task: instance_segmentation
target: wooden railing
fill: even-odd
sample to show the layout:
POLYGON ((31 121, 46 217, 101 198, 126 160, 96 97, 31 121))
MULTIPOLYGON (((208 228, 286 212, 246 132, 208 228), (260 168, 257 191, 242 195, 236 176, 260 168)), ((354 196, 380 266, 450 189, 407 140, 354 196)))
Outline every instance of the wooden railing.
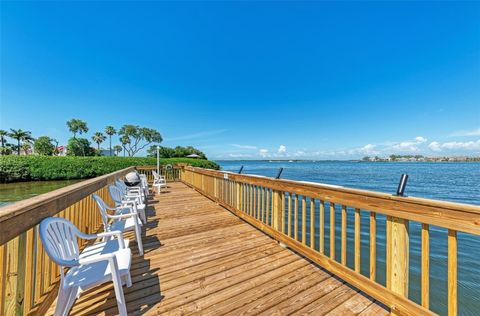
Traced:
MULTIPOLYGON (((133 166, 107 175, 84 181, 44 194, 0 208, 0 315, 25 315, 30 314, 43 315, 56 297, 58 284, 59 272, 58 266, 51 261, 43 249, 38 233, 38 224, 45 218, 51 216, 58 216, 66 218, 73 222, 82 231, 88 233, 96 232, 101 227, 101 219, 93 200, 90 196, 94 192, 111 204, 110 196, 107 191, 107 186, 133 169, 133 166)), ((79 245, 84 248, 85 243, 79 245)))
POLYGON ((285 245, 303 255, 362 291, 388 306, 393 314, 404 315, 421 315, 434 314, 429 310, 430 302, 429 272, 430 262, 430 225, 434 225, 448 230, 448 315, 457 315, 457 232, 480 235, 480 207, 476 206, 417 198, 392 196, 388 194, 298 181, 279 180, 258 176, 244 175, 190 167, 186 167, 182 173, 182 181, 225 207, 243 219, 285 245), (408 298, 409 276, 412 267, 409 266, 409 221, 421 224, 421 301, 419 305, 408 298), (386 269, 380 271, 377 267, 378 257, 377 246, 380 239, 386 242, 386 269), (349 222, 353 222, 353 248, 347 251, 347 232, 349 222), (369 223, 369 238, 361 238, 362 218, 369 223), (361 250, 366 246, 369 254, 362 262, 361 250), (347 263, 347 254, 353 254, 353 265, 347 263), (380 236, 377 228, 381 225, 387 229, 381 231, 386 236, 380 236), (349 214, 353 220, 348 221, 349 214))
MULTIPOLYGON (((181 168, 176 166, 172 167, 168 167, 162 166, 160 168, 160 175, 165 177, 166 181, 169 182, 173 182, 178 181, 180 180, 180 176, 181 168)), ((139 171, 138 172, 146 175, 149 182, 150 183, 154 182, 153 181, 153 175, 152 171, 156 171, 158 167, 154 166, 139 166, 135 168, 139 171)))

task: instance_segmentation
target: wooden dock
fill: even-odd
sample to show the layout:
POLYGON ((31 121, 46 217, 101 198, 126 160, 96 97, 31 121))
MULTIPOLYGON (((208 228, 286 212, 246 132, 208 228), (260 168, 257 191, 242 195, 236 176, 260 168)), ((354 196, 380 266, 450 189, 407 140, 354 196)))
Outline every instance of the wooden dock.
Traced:
MULTIPOLYGON (((125 290, 128 310, 132 315, 143 314, 162 314, 241 315, 245 314, 280 315, 302 314, 323 315, 384 315, 390 313, 387 309, 369 297, 295 253, 281 246, 277 242, 209 199, 182 183, 170 183, 168 192, 155 196, 148 212, 149 222, 146 226, 144 240, 145 254, 143 258, 138 255, 135 248, 132 269, 133 286, 125 290)), ((113 315, 118 312, 111 283, 84 293, 73 307, 71 315, 113 315)), ((54 303, 48 314, 53 313, 54 303)))
MULTIPOLYGON (((131 270, 133 286, 124 290, 130 315, 149 314, 203 315, 240 314, 288 315, 292 314, 335 315, 435 315, 431 308, 437 303, 430 300, 431 293, 440 293, 447 289, 448 316, 459 315, 458 278, 459 269, 457 233, 480 236, 480 206, 411 197, 394 196, 384 193, 298 181, 286 180, 183 166, 163 173, 169 183, 169 191, 155 196, 151 200, 147 212, 149 219, 143 230, 145 255, 138 256, 135 242, 130 243, 134 254, 131 270), (430 257, 439 251, 430 251, 430 238, 444 238, 448 240, 445 251, 448 270, 443 282, 444 287, 430 287, 430 257), (421 251, 421 298, 415 301, 408 293, 411 267, 410 250, 421 251), (410 242, 409 226, 413 223, 421 224, 421 248, 410 242), (385 269, 377 269, 378 256, 377 247, 385 247, 385 269), (445 233, 430 236, 430 226, 441 227, 445 233), (349 229, 352 233, 353 243, 348 243, 349 229), (360 233, 368 228, 367 236, 360 233)), ((60 279, 58 266, 46 255, 39 237, 39 223, 47 217, 57 216, 67 219, 85 233, 94 233, 102 230, 102 222, 91 195, 95 193, 112 205, 107 187, 134 169, 130 167, 0 208, 0 315, 52 315, 60 279)), ((72 315, 117 315, 117 306, 110 283, 82 294, 73 307, 72 315)), ((136 168, 151 181, 153 166, 141 166, 136 168)), ((89 242, 80 240, 80 248, 87 246, 89 242)))

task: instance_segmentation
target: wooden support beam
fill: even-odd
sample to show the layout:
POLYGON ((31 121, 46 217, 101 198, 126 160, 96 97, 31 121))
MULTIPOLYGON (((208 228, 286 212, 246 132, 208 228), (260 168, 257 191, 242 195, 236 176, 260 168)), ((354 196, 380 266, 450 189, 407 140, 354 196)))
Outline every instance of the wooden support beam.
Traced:
POLYGON ((409 259, 409 221, 407 220, 389 216, 387 220, 387 288, 400 295, 408 298, 409 259))

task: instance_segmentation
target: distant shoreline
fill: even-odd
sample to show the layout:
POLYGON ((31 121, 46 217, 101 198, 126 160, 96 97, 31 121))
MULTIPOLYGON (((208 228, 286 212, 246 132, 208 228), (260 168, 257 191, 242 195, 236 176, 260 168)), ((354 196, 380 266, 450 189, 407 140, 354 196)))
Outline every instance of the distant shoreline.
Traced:
POLYGON ((325 160, 317 159, 319 160, 309 159, 255 159, 212 159, 213 161, 218 162, 264 162, 283 163, 306 162, 351 162, 360 163, 377 162, 386 163, 409 162, 424 163, 455 162, 462 162, 467 163, 476 162, 480 162, 480 157, 470 157, 466 160, 455 160, 450 157, 445 157, 448 159, 453 159, 451 160, 387 160, 383 159, 379 160, 364 160, 360 159, 342 160, 325 160))

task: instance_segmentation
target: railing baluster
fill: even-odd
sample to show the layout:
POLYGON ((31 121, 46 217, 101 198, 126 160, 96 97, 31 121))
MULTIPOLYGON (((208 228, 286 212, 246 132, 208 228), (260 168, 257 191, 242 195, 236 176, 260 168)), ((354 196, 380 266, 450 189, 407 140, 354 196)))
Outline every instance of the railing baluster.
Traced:
POLYGON ((314 198, 310 198, 310 248, 315 249, 315 200, 314 198))
POLYGON ((306 245, 306 197, 304 194, 302 197, 302 244, 306 245))
POLYGON ((429 224, 422 224, 422 232, 421 236, 422 244, 421 253, 422 251, 421 266, 421 293, 422 300, 421 298, 421 303, 425 308, 429 308, 429 256, 430 252, 429 239, 429 224))
POLYGON ((370 212, 370 263, 370 279, 373 281, 377 280, 376 279, 376 213, 372 212, 370 212))
POLYGON ((38 226, 36 226, 37 251, 36 254, 36 261, 35 265, 36 267, 35 276, 36 274, 35 281, 36 279, 35 286, 35 303, 36 305, 39 301, 42 295, 44 290, 43 286, 44 282, 44 264, 43 266, 45 252, 44 252, 43 248, 43 244, 40 239, 39 234, 38 226))
POLYGON ((249 184, 245 184, 245 209, 247 214, 251 216, 252 216, 251 212, 250 211, 250 201, 249 197, 250 193, 250 186, 249 184))
POLYGON ((341 263, 346 266, 347 254, 347 210, 345 205, 342 205, 341 220, 341 248, 341 263))
POLYGON ((264 192, 262 187, 257 187, 257 195, 255 199, 257 215, 261 222, 262 221, 263 223, 263 198, 264 192))
POLYGON ((257 199, 260 194, 259 195, 259 190, 258 186, 253 185, 252 203, 253 211, 257 213, 258 213, 258 210, 257 199))
POLYGON ((291 226, 291 219, 292 213, 291 215, 292 209, 292 193, 289 192, 288 195, 288 218, 287 223, 288 221, 288 226, 287 233, 288 231, 288 236, 292 237, 291 226))
POLYGON ((280 196, 280 206, 281 224, 281 229, 282 233, 285 233, 285 192, 281 191, 283 192, 279 192, 280 196))
POLYGON ((319 241, 320 253, 323 254, 324 254, 324 245, 325 237, 324 239, 325 223, 325 205, 323 200, 320 201, 319 212, 320 213, 319 220, 320 220, 319 227, 319 241))
POLYGON ((354 235, 354 259, 355 257, 354 264, 354 268, 355 272, 360 273, 361 250, 361 224, 360 209, 356 208, 355 210, 355 214, 354 235))
POLYGON ((34 242, 35 232, 34 228, 32 228, 27 231, 26 235, 25 256, 25 264, 24 287, 24 314, 27 314, 31 309, 33 305, 34 295, 34 288, 32 282, 34 282, 35 264, 34 258, 35 252, 35 246, 34 242))
POLYGON ((330 258, 334 260, 335 260, 335 204, 332 202, 330 202, 330 258))
POLYGON ((4 296, 5 298, 4 315, 16 315, 16 295, 17 283, 18 254, 18 245, 19 235, 6 244, 7 250, 6 254, 7 258, 6 262, 5 287, 5 292, 4 296))
POLYGON ((266 202, 265 217, 265 221, 268 226, 269 224, 270 213, 271 201, 271 197, 270 190, 268 189, 266 189, 266 202))
POLYGON ((297 240, 298 240, 298 196, 299 195, 295 194, 294 207, 294 239, 297 240))
POLYGON ((0 248, 0 315, 5 315, 4 311, 5 299, 5 280, 7 276, 6 274, 6 270, 7 246, 5 245, 1 245, 0 248))
POLYGON ((250 205, 251 213, 253 217, 258 218, 259 211, 255 207, 255 202, 256 204, 255 197, 255 191, 256 189, 254 185, 251 185, 250 188, 250 205))
POLYGON ((448 316, 456 316, 458 308, 457 303, 457 249, 457 232, 453 230, 448 230, 448 316))

